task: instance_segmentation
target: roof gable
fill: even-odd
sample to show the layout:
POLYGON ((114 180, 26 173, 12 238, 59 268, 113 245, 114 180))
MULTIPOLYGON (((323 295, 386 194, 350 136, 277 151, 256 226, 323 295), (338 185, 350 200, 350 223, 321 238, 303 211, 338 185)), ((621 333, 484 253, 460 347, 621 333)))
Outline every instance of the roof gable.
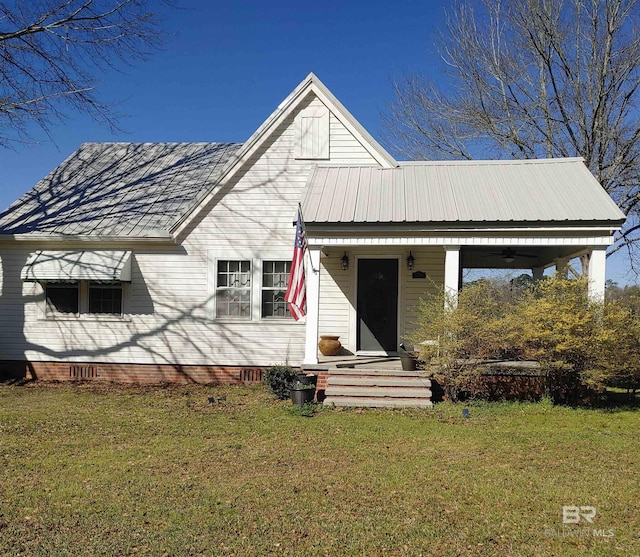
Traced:
MULTIPOLYGON (((309 95, 314 94, 362 145, 378 164, 384 168, 392 168, 398 166, 397 162, 361 125, 314 74, 310 73, 287 97, 243 145, 234 158, 229 162, 219 178, 220 182, 227 180, 245 164, 265 143, 271 135, 297 108, 303 104, 309 95)), ((188 229, 191 224, 202 212, 215 194, 212 190, 196 207, 182 218, 171 231, 177 238, 188 229)))

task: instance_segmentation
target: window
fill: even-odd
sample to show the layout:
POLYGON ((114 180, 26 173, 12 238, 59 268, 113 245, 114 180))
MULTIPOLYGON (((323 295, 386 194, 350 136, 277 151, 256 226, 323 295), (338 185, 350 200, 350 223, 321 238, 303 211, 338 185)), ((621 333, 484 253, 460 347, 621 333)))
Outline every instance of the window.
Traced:
POLYGON ((79 287, 78 283, 45 283, 46 301, 46 313, 79 314, 79 287))
POLYGON ((122 315, 122 309, 123 289, 121 284, 104 284, 94 283, 89 285, 89 313, 96 314, 122 315))
POLYGON ((288 309, 288 304, 284 301, 291 264, 291 261, 263 261, 262 284, 262 310, 261 314, 263 318, 283 318, 290 317, 290 313, 288 309))
POLYGON ((251 265, 249 260, 218 260, 217 265, 216 300, 216 317, 230 317, 244 319, 251 319, 251 265))

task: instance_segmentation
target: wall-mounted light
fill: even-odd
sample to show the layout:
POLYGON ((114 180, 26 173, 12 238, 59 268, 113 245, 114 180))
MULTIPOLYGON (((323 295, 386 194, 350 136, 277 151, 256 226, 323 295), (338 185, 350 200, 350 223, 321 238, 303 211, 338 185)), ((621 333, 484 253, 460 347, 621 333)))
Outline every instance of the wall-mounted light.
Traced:
POLYGON ((341 259, 341 269, 344 270, 348 270, 349 266, 349 258, 345 250, 344 254, 341 259))
POLYGON ((415 259, 410 250, 410 253, 406 260, 407 264, 407 267, 409 271, 412 271, 414 267, 415 263, 415 259))

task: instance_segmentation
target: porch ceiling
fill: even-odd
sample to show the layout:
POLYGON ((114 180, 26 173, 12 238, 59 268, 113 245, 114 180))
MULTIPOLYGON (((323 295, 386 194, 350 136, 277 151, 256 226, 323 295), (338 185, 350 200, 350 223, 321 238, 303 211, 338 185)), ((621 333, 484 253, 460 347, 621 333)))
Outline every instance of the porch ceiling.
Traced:
POLYGON ((522 269, 545 268, 555 264, 556 259, 570 259, 585 253, 588 249, 575 246, 547 246, 543 247, 521 246, 494 246, 490 247, 462 247, 461 252, 461 267, 468 269, 522 269))

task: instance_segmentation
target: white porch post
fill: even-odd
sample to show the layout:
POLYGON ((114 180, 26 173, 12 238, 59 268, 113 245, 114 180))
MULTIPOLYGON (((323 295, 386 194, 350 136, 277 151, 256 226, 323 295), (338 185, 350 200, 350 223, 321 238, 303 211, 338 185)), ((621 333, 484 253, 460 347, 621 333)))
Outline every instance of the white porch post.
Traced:
POLYGON ((556 273, 564 278, 568 278, 568 267, 570 259, 566 258, 556 258, 554 261, 556 268, 556 273))
POLYGON ((310 365, 318 364, 318 358, 317 353, 318 349, 319 317, 319 300, 320 278, 320 259, 321 247, 309 247, 308 251, 309 257, 306 263, 305 273, 306 277, 306 288, 307 308, 305 332, 305 354, 303 364, 310 365))
POLYGON ((453 307, 457 306, 460 275, 460 246, 445 246, 445 269, 444 278, 445 300, 445 304, 451 303, 453 307))
POLYGON ((606 247, 592 249, 590 258, 588 276, 589 281, 588 288, 588 293, 591 300, 599 302, 604 302, 605 290, 606 262, 606 247))
POLYGON ((544 275, 545 268, 543 267, 535 267, 530 270, 532 270, 532 274, 534 281, 538 281, 542 279, 544 275))

